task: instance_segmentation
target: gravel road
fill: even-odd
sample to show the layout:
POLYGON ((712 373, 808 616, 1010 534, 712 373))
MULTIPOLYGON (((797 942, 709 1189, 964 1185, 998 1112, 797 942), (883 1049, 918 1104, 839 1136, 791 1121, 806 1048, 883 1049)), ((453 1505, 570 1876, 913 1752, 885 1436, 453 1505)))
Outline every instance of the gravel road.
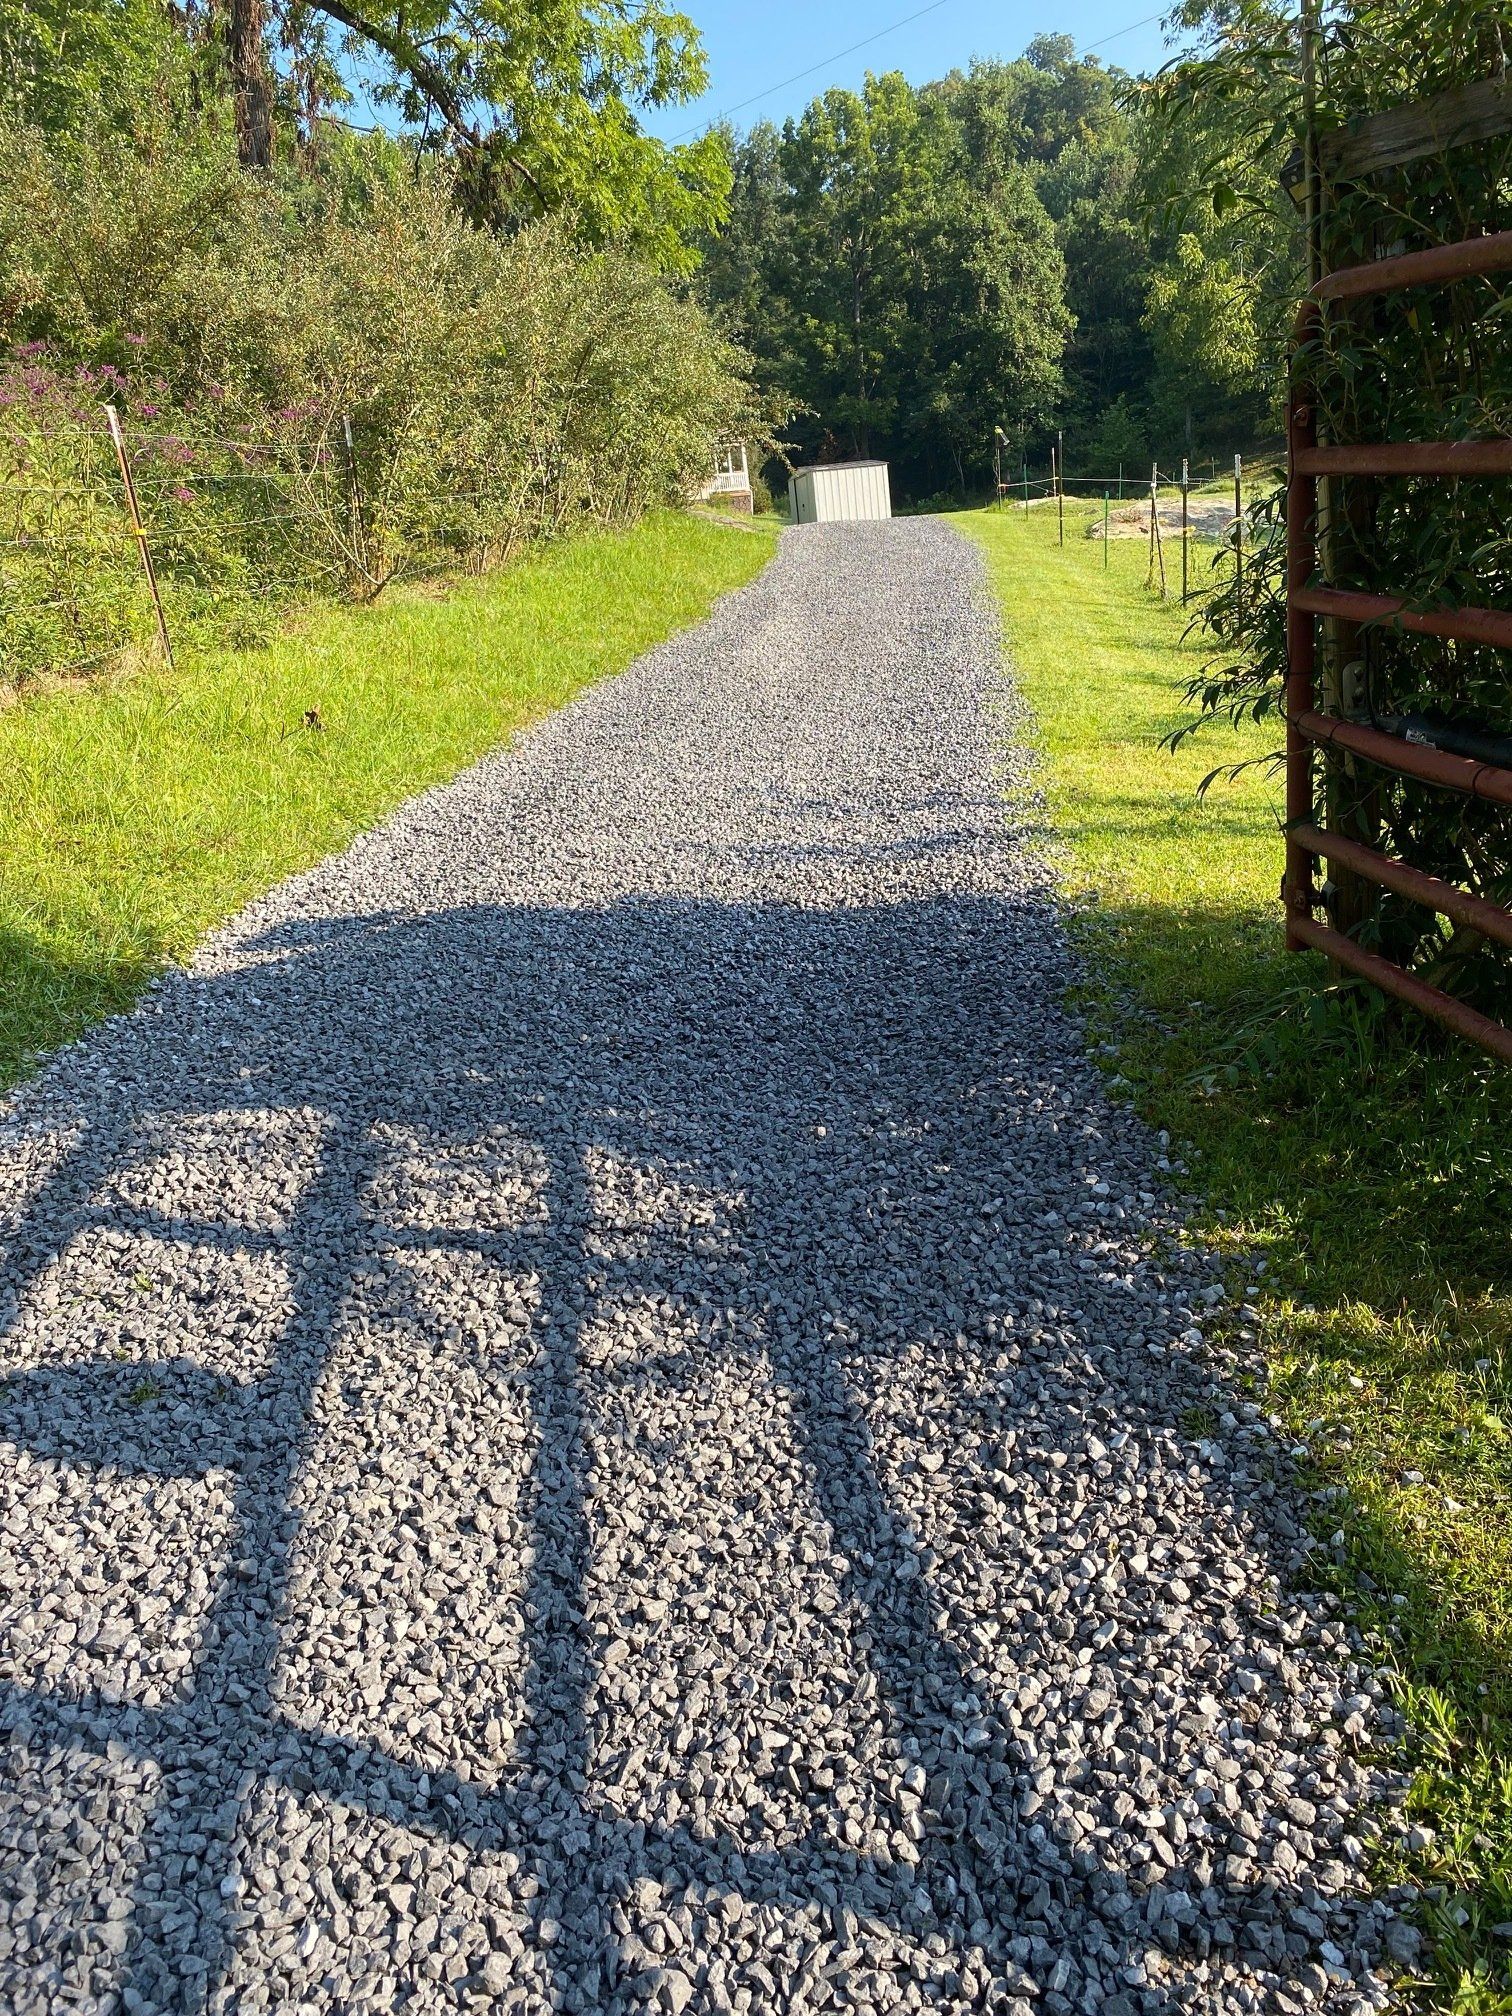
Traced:
POLYGON ((1212 2012, 1379 2004, 1381 1955, 1412 1935, 1357 1897, 1380 1691, 1321 1601, 1287 1593, 1299 1509, 1263 1420, 1222 1388, 1200 1337, 1212 1274, 1171 1254, 1158 1146, 1105 1100, 1060 1001, 1069 967, 974 549, 940 522, 790 531, 769 573, 683 637, 239 917, 142 1003, 57 1059, 0 1124, 0 1755, 0 2005, 15 2011, 781 2011, 1212 2012))

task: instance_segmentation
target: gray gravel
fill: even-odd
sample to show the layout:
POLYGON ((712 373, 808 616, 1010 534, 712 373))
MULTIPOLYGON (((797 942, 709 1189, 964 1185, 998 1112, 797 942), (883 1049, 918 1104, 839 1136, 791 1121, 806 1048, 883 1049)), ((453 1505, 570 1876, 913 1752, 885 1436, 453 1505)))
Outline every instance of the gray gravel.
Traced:
POLYGON ((1294 1492, 1257 1410, 1227 1395, 1201 1336, 1213 1275, 1171 1251, 1157 1144, 1106 1101, 1061 1002, 1069 965, 973 549, 938 522, 789 532, 768 575, 689 634, 239 917, 144 1002, 56 1060, 1 1127, 0 1486, 0 2004, 13 2011, 1082 2011, 1360 2008, 1385 1998, 1372 1969, 1391 1925, 1356 1893, 1367 1812, 1388 1784, 1370 1750, 1381 1690, 1323 1602, 1287 1592, 1303 1544, 1294 1492))

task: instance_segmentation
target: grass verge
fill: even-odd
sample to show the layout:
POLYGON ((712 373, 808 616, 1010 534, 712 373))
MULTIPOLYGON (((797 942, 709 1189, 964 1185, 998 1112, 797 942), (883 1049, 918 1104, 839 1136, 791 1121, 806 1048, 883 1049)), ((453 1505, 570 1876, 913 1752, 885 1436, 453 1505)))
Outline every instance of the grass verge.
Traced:
POLYGON ((450 587, 396 592, 372 609, 317 608, 294 620, 264 649, 191 651, 172 675, 158 668, 37 694, 0 713, 0 1085, 15 1080, 40 1054, 129 1003, 152 975, 254 895, 338 848, 413 792, 442 780, 673 632, 702 618, 716 597, 753 579, 773 550, 768 528, 749 535, 670 511, 627 531, 586 537, 532 555, 499 575, 450 587))
POLYGON ((1088 510, 1069 506, 1064 549, 1051 512, 977 511, 954 520, 983 546, 1019 684, 1038 719, 1050 808, 1087 958, 1089 1004, 1116 1072, 1145 1116, 1178 1141, 1199 1203, 1195 1228, 1253 1270, 1271 1408, 1306 1445, 1324 1538, 1320 1568, 1386 1644, 1415 1736, 1417 1769, 1406 1813, 1422 1846, 1382 1843, 1379 1879, 1418 1885, 1428 1939, 1410 1992, 1425 2006, 1475 2016, 1512 2012, 1512 1173, 1505 1121, 1506 1075, 1354 993, 1324 997, 1319 964, 1287 957, 1279 945, 1279 785, 1256 770, 1198 800, 1199 781, 1219 764, 1267 752, 1272 735, 1221 731, 1169 753, 1160 738, 1183 717, 1181 684, 1202 659, 1179 610, 1147 591, 1144 544, 1087 539, 1088 510))

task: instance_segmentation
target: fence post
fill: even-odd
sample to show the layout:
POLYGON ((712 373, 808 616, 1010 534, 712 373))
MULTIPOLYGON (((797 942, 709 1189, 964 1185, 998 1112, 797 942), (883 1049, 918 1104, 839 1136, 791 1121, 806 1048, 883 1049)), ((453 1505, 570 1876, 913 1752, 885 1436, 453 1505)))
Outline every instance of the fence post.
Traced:
POLYGON ((1105 571, 1109 565, 1109 515, 1110 501, 1108 489, 1104 490, 1104 517, 1103 536, 1105 571))
POLYGON ((1146 588, 1150 589, 1154 586, 1155 572, 1156 501, 1155 489, 1156 485, 1155 471, 1153 467, 1149 486, 1150 508, 1150 518, 1148 542, 1146 588))
POLYGON ((1157 560, 1159 571, 1161 600, 1167 599, 1167 583, 1158 513, 1158 462, 1152 466, 1150 486, 1152 548, 1149 581, 1152 586, 1157 560))
POLYGON ((1059 544, 1064 547, 1064 462, 1063 433, 1058 429, 1057 436, 1057 468, 1058 532, 1059 544))
POLYGON ((1181 480, 1182 504, 1182 584, 1181 597, 1183 606, 1187 605, 1188 597, 1189 502, 1189 459, 1183 456, 1181 480))
POLYGON ((1029 480, 1027 470, 1027 459, 1023 459, 1022 466, 1023 498, 1025 515, 1029 515, 1029 480))
POLYGON ((358 475, 350 417, 343 413, 342 422, 347 496, 348 534, 356 568, 366 583, 372 579, 367 550, 363 504, 358 475))
POLYGON ((1120 462, 1118 469, 1117 486, 1118 501, 1123 502, 1124 486, 1124 465, 1120 462))
POLYGON ((1235 589, 1236 629, 1242 634, 1244 622, 1244 559, 1242 481, 1242 454, 1236 453, 1234 457, 1234 511, 1236 572, 1235 589))
POLYGON ((174 670, 174 660, 166 620, 147 537, 142 520, 118 411, 114 404, 106 402, 104 410, 122 481, 124 495, 141 563, 148 585, 154 609, 158 639, 163 657, 170 670, 174 670))

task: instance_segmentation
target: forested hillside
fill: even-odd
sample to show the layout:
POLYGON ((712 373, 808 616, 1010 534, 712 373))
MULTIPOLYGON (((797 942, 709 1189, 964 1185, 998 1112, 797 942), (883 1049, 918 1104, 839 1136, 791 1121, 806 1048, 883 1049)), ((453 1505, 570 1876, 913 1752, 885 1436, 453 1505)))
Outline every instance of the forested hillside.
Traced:
POLYGON ((1009 434, 1014 468, 1022 452, 1042 460, 1052 428, 1064 428, 1070 468, 1099 469, 1244 446, 1274 425, 1273 402, 1251 275, 1285 229, 1273 213, 1229 202, 1177 131, 1153 124, 1132 78, 1076 53, 1068 36, 1040 36, 1017 61, 986 60, 917 89, 898 74, 869 78, 863 92, 829 91, 780 129, 763 123, 735 142, 730 222, 705 244, 704 286, 754 352, 763 385, 783 388, 808 408, 789 430, 800 452, 886 454, 913 496, 978 487, 989 479, 995 426, 1009 434))

